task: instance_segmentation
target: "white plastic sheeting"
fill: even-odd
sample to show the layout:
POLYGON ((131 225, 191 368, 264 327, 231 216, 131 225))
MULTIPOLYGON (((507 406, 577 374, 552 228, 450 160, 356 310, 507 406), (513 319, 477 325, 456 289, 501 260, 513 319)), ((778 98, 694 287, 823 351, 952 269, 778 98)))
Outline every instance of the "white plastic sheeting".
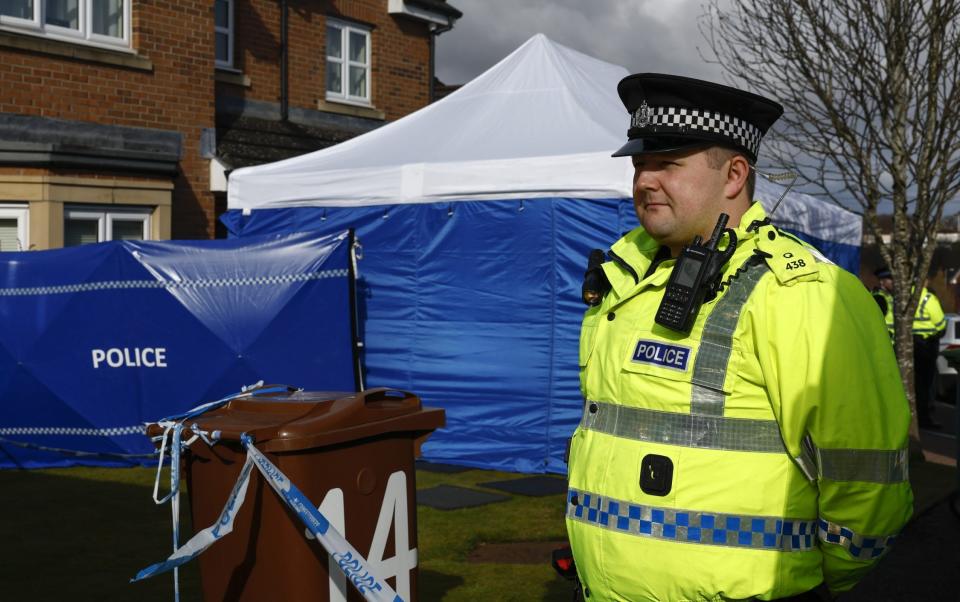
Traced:
POLYGON ((630 196, 630 160, 609 156, 624 141, 630 120, 616 93, 617 82, 628 74, 626 69, 560 46, 539 33, 483 74, 445 98, 399 120, 332 147, 283 161, 234 171, 228 180, 229 209, 281 208, 303 206, 351 206, 491 198, 540 197, 612 198, 630 196))

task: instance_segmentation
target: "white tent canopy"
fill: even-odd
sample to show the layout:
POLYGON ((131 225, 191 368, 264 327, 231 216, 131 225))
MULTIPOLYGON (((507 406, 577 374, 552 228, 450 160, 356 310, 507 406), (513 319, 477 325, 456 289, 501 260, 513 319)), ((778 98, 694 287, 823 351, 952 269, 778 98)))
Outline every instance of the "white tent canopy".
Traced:
MULTIPOLYGON (((397 121, 327 149, 270 164, 236 170, 229 176, 227 208, 247 211, 261 208, 342 207, 466 200, 554 197, 589 198, 631 198, 631 165, 629 159, 609 156, 624 142, 630 119, 616 93, 617 82, 628 74, 627 70, 555 43, 538 33, 493 67, 447 97, 397 121)), ((779 225, 839 243, 860 247, 862 221, 850 212, 807 195, 790 192, 773 218, 779 225)), ((780 196, 783 188, 758 178, 757 195, 769 211, 780 196)))
POLYGON ((630 119, 616 95, 616 84, 629 73, 624 68, 586 56, 537 34, 496 65, 447 97, 397 121, 327 149, 275 163, 236 170, 230 176, 228 187, 229 209, 246 209, 309 206, 349 206, 491 198, 573 196, 580 198, 630 197, 630 159, 609 157, 624 141, 630 119))

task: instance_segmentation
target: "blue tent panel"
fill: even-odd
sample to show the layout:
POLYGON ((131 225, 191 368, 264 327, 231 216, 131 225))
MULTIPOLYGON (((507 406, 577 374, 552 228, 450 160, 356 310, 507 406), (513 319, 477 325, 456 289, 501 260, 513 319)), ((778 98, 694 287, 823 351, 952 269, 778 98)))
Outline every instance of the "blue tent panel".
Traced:
POLYGON ((241 386, 261 380, 293 384, 314 390, 355 390, 350 290, 350 238, 347 231, 328 234, 267 235, 221 241, 115 242, 51 251, 0 254, 0 446, 0 467, 41 467, 83 464, 130 465, 134 460, 71 456, 15 445, 19 444, 114 454, 149 453, 153 446, 142 433, 142 424, 239 391, 241 386))
POLYGON ((583 413, 578 374, 578 337, 584 306, 579 296, 588 250, 607 247, 638 224, 631 200, 549 198, 448 202, 364 207, 259 209, 246 216, 231 210, 222 219, 233 236, 242 238, 269 232, 356 230, 364 254, 359 264, 358 297, 367 385, 403 388, 419 394, 426 405, 444 407, 448 423, 428 440, 423 451, 428 460, 478 467, 523 472, 563 472, 566 443, 583 413))

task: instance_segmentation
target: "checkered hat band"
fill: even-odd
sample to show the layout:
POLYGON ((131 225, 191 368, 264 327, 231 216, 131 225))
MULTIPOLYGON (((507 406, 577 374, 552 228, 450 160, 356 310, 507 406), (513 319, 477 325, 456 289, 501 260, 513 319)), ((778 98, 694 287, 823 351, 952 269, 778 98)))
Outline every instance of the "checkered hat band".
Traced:
POLYGON ((826 544, 838 545, 846 549, 852 557, 861 560, 868 560, 880 557, 890 549, 896 539, 896 535, 882 535, 876 536, 858 534, 843 526, 820 518, 818 522, 818 538, 826 544))
POLYGON ((662 134, 683 133, 693 130, 722 136, 749 150, 753 155, 757 156, 763 134, 755 126, 740 118, 722 113, 675 107, 649 107, 645 105, 634 111, 631 122, 631 128, 654 131, 662 134))
POLYGON ((570 489, 568 493, 566 518, 597 527, 637 536, 686 543, 755 549, 782 552, 801 552, 815 548, 816 520, 728 514, 641 505, 598 495, 594 493, 570 489))

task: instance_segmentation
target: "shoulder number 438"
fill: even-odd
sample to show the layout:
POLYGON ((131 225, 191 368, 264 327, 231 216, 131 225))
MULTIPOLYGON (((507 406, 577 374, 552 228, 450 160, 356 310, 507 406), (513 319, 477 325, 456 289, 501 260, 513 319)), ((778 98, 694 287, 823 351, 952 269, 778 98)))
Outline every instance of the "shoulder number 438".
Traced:
POLYGON ((789 261, 786 262, 786 269, 789 270, 798 269, 806 266, 805 262, 802 258, 797 260, 789 261))

